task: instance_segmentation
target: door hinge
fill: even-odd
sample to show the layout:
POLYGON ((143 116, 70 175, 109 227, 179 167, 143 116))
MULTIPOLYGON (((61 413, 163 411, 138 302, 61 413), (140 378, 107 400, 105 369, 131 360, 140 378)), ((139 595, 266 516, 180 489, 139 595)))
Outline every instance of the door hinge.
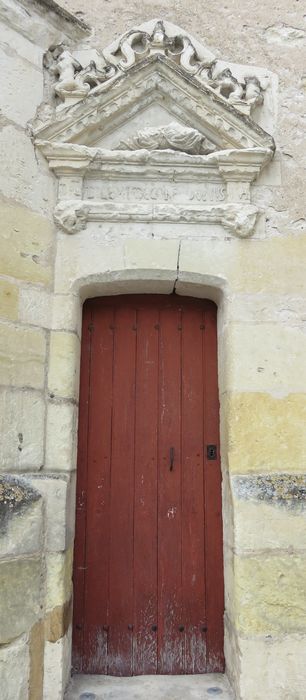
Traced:
POLYGON ((88 326, 89 333, 90 332, 92 332, 94 328, 94 326, 93 322, 90 322, 88 326))

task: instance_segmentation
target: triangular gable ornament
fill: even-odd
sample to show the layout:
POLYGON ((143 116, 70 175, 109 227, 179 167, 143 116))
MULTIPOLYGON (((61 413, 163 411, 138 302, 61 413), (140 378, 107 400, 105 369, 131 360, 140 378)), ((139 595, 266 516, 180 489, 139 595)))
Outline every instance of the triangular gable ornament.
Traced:
POLYGON ((45 68, 49 77, 49 105, 44 104, 32 126, 34 141, 59 179, 58 201, 55 212, 55 221, 65 232, 74 233, 85 229, 88 221, 166 222, 210 225, 215 224, 235 235, 245 237, 253 234, 258 211, 251 201, 250 185, 274 155, 274 139, 252 118, 263 110, 269 80, 238 67, 235 74, 232 68, 219 61, 204 47, 186 32, 167 22, 154 20, 129 31, 101 53, 94 50, 81 50, 72 55, 64 46, 54 47, 45 55, 45 68))

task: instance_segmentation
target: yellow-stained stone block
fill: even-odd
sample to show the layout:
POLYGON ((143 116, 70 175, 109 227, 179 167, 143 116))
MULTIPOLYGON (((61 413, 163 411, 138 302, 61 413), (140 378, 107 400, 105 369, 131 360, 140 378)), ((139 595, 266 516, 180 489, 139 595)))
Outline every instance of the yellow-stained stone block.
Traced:
POLYGON ((198 242, 186 240, 182 241, 180 254, 179 269, 182 273, 186 272, 224 277, 230 284, 231 290, 247 292, 270 292, 296 294, 306 293, 305 261, 306 257, 306 236, 276 237, 262 240, 254 239, 243 240, 231 239, 226 241, 216 240, 209 240, 198 242))
POLYGON ((45 359, 46 353, 46 340, 44 331, 38 330, 30 328, 16 327, 6 324, 0 324, 0 384, 22 387, 29 387, 40 389, 44 386, 45 359))
POLYGON ((16 320, 18 317, 18 301, 19 291, 17 286, 5 280, 0 280, 0 318, 12 320, 16 320))
POLYGON ((280 556, 234 557, 234 582, 235 600, 234 604, 235 624, 237 630, 246 635, 259 634, 305 633, 306 629, 306 558, 289 555, 280 556))
POLYGON ((32 628, 29 640, 30 662, 29 687, 29 700, 41 700, 43 691, 43 672, 44 650, 44 624, 43 620, 39 620, 32 628))
POLYGON ((223 377, 223 390, 238 391, 260 391, 269 392, 279 396, 294 392, 300 392, 302 387, 306 387, 306 334, 301 330, 280 324, 236 324, 230 325, 224 334, 223 339, 227 361, 223 377))
POLYGON ((46 615, 44 623, 45 635, 46 640, 53 643, 64 636, 67 632, 72 618, 72 598, 64 603, 66 604, 58 606, 52 610, 46 615))
POLYGON ((225 431, 224 440, 224 457, 226 452, 230 472, 243 474, 247 472, 304 472, 306 461, 306 394, 290 394, 284 398, 274 398, 268 394, 253 392, 255 393, 234 393, 222 398, 222 419, 225 431))
POLYGON ((75 398, 78 392, 79 370, 80 340, 76 334, 67 332, 51 331, 48 382, 49 392, 57 396, 71 398, 75 398))
POLYGON ((73 551, 73 546, 64 552, 56 553, 46 553, 46 610, 49 611, 58 606, 62 606, 70 599, 72 590, 72 573, 73 551))
POLYGON ((19 279, 47 285, 50 281, 52 276, 51 261, 51 249, 53 241, 53 234, 52 223, 42 216, 21 205, 14 204, 14 206, 1 203, 0 258, 0 273, 19 279))

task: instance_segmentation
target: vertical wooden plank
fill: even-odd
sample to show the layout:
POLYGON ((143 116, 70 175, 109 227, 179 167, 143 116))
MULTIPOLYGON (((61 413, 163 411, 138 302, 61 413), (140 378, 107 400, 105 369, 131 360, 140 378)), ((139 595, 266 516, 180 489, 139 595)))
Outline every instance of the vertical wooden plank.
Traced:
POLYGON ((88 429, 90 368, 91 346, 91 334, 90 330, 91 316, 91 307, 85 303, 83 310, 82 341, 80 376, 79 417, 78 446, 77 473, 76 502, 76 521, 73 576, 74 596, 73 625, 73 644, 72 665, 74 672, 83 672, 83 667, 84 596, 85 580, 86 525, 87 466, 87 443, 88 429))
POLYGON ((214 304, 206 302, 205 319, 205 334, 203 338, 204 388, 205 444, 217 444, 217 460, 208 460, 206 450, 204 455, 205 463, 205 513, 206 517, 205 540, 206 602, 208 623, 207 640, 207 672, 222 672, 224 668, 223 639, 224 589, 223 578, 223 544, 222 521, 221 473, 220 462, 218 380, 217 373, 217 341, 216 308, 214 304))
POLYGON ((111 439, 112 431, 112 384, 113 362, 113 310, 110 306, 102 307, 96 304, 93 308, 91 333, 92 339, 89 422, 88 427, 88 474, 87 507, 86 581, 84 604, 85 611, 83 665, 83 672, 107 674, 108 608, 108 594, 109 542, 110 537, 109 520, 111 439))
POLYGON ((158 311, 155 303, 151 301, 137 310, 137 356, 136 379, 136 414, 135 437, 135 486, 134 509, 134 637, 133 674, 153 674, 157 672, 157 504, 157 427, 158 405, 158 311))
POLYGON ((109 624, 108 671, 109 675, 132 675, 133 663, 132 655, 133 643, 133 523, 134 483, 135 364, 136 342, 136 321, 134 309, 128 304, 116 308, 115 321, 113 384, 113 416, 112 439, 110 523, 111 533, 109 585, 109 624))
POLYGON ((206 669, 206 628, 205 591, 204 532, 203 456, 203 381, 202 338, 204 330, 204 323, 202 308, 197 304, 184 308, 182 324, 182 550, 183 596, 185 623, 185 673, 204 673, 206 669))
POLYGON ((182 614, 181 585, 181 464, 180 441, 181 373, 181 325, 180 312, 176 307, 172 307, 169 299, 168 305, 164 305, 160 313, 160 390, 159 407, 160 411, 159 424, 159 491, 158 524, 159 557, 158 580, 159 609, 158 632, 159 650, 158 673, 182 673, 184 666, 184 635, 179 629, 183 624, 182 614), (173 450, 173 467, 171 470, 171 450, 173 450))

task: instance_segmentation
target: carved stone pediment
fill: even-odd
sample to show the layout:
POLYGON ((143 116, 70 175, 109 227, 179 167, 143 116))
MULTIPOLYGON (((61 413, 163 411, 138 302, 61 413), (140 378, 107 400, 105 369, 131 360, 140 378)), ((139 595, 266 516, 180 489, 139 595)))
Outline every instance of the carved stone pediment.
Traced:
POLYGON ((33 125, 33 137, 59 179, 58 201, 54 221, 67 233, 80 233, 90 221, 166 222, 210 225, 214 223, 243 238, 253 233, 258 211, 251 201, 250 185, 274 153, 274 140, 248 114, 252 106, 259 109, 263 102, 263 90, 257 75, 234 76, 230 68, 220 67, 211 53, 183 31, 167 22, 153 21, 127 33, 86 65, 83 55, 73 56, 61 47, 45 57, 46 68, 53 76, 53 94, 58 104, 46 121, 40 116, 33 125))

